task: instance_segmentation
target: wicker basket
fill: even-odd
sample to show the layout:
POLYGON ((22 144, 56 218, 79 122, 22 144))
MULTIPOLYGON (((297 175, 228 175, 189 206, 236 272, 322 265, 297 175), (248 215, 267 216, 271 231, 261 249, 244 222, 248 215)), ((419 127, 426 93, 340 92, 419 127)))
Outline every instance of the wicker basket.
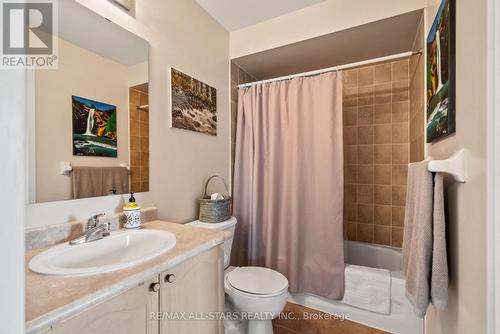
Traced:
POLYGON ((231 202, 232 200, 226 183, 224 179, 220 176, 214 175, 209 178, 206 182, 203 197, 199 201, 200 208, 199 213, 199 221, 207 223, 218 223, 227 220, 231 217, 231 202), (208 185, 213 178, 217 178, 221 179, 225 187, 226 192, 226 196, 222 199, 218 200, 211 200, 207 192, 208 185))

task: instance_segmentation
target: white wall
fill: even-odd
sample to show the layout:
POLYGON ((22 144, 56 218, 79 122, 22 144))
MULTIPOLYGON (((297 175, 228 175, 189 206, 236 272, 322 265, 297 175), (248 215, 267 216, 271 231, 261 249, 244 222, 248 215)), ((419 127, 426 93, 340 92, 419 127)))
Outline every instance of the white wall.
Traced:
POLYGON ((128 69, 127 80, 128 78, 127 86, 130 87, 146 83, 149 81, 148 73, 149 75, 149 63, 147 62, 142 62, 144 63, 137 64, 129 67, 128 69))
MULTIPOLYGON (((45 202, 72 199, 72 193, 71 176, 59 174, 59 162, 67 161, 76 166, 117 166, 121 163, 129 164, 129 116, 128 109, 129 67, 116 62, 59 38, 59 64, 57 70, 37 70, 35 75, 36 89, 36 126, 35 130, 36 138, 36 202, 45 202), (117 158, 103 157, 82 157, 73 155, 72 134, 72 95, 86 98, 114 105, 117 109, 117 140, 118 154, 117 158)), ((146 71, 142 77, 147 77, 147 68, 141 67, 146 71)))
MULTIPOLYGON (((455 334, 486 333, 486 244, 487 202, 486 191, 487 187, 486 168, 487 154, 486 71, 486 21, 487 17, 486 0, 467 1, 457 0, 456 37, 456 134, 427 146, 428 153, 435 159, 447 158, 460 148, 465 148, 469 152, 467 164, 467 182, 463 184, 449 183, 446 190, 447 206, 448 252, 450 275, 449 306, 444 312, 430 307, 426 317, 426 334, 445 333, 455 334)), ((431 26, 440 1, 429 0, 426 16, 427 33, 431 26)))
POLYGON ((488 274, 489 274, 487 295, 488 301, 488 333, 493 334, 500 332, 500 317, 498 317, 500 309, 500 227, 498 223, 500 220, 500 174, 497 172, 500 165, 500 131, 500 117, 499 113, 500 99, 498 92, 500 88, 500 3, 496 0, 488 0, 488 68, 487 72, 488 76, 488 99, 489 103, 488 110, 488 194, 488 228, 487 232, 488 238, 488 274))
POLYGON ((0 161, 0 202, 3 208, 0 224, 0 266, 1 270, 0 279, 0 324, 2 333, 20 334, 24 332, 24 231, 25 215, 24 211, 25 203, 25 136, 26 132, 25 115, 25 74, 22 70, 0 70, 0 141, 2 145, 2 157, 0 161))
MULTIPOLYGON (((138 0, 136 14, 137 20, 129 16, 108 2, 100 0, 77 0, 81 3, 150 42, 150 165, 150 193, 138 194, 137 201, 144 206, 157 205, 161 219, 177 222, 184 222, 196 217, 197 209, 196 199, 201 196, 203 181, 212 174, 218 174, 229 180, 230 173, 229 62, 229 34, 192 0, 138 0), (169 128, 169 92, 168 72, 170 65, 217 88, 218 136, 214 137, 192 132, 169 128)), ((92 214, 99 212, 113 213, 119 211, 126 196, 109 196, 104 198, 88 199, 63 202, 28 205, 27 226, 34 226, 58 223, 77 218, 86 218, 92 214)))
MULTIPOLYGON (((338 0, 327 0, 318 4, 266 21, 230 33, 230 53, 231 59, 281 46, 297 42, 368 23, 387 18, 411 11, 424 8, 427 0, 358 0, 354 1, 338 0)), ((379 39, 383 42, 383 35, 379 39)))

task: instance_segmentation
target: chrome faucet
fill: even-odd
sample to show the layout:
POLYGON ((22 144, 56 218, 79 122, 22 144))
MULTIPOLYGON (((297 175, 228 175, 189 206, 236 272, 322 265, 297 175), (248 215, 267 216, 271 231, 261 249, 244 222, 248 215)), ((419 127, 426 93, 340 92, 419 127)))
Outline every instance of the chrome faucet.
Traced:
POLYGON ((69 242, 71 245, 75 245, 92 242, 103 238, 110 235, 110 223, 100 223, 99 218, 105 215, 104 213, 95 215, 88 219, 86 231, 85 235, 82 236, 69 242))

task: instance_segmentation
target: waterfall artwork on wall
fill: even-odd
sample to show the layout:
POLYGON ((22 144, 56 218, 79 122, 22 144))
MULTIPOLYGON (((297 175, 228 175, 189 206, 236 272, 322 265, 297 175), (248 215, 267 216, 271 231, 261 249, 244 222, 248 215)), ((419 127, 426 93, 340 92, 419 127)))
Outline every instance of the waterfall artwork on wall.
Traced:
POLYGON ((217 108, 216 89, 198 80, 175 69, 171 68, 171 118, 170 116, 171 127, 198 132, 216 136, 217 134, 217 108))
POLYGON ((73 134, 73 155, 80 156, 88 156, 117 157, 117 113, 116 106, 76 96, 72 96, 72 112, 73 134))
POLYGON ((440 5, 437 13, 427 38, 427 57, 426 61, 427 81, 427 114, 426 137, 428 143, 432 142, 455 132, 455 0, 443 0, 440 5))

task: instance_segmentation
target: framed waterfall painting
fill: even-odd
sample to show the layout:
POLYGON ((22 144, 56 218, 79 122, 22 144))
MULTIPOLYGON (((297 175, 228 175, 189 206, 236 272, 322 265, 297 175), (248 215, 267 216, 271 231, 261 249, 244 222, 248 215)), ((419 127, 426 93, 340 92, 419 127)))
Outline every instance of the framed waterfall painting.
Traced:
POLYGON ((217 135, 217 98, 216 89, 196 79, 173 68, 172 67, 170 72, 171 78, 171 108, 170 127, 193 131, 215 136, 217 135))
POLYGON ((116 106, 76 96, 72 96, 72 113, 73 135, 73 155, 78 156, 88 156, 117 157, 117 111, 116 106))
POLYGON ((426 69, 427 91, 426 95, 427 101, 427 117, 426 132, 427 144, 456 132, 455 131, 455 36, 455 0, 442 0, 426 41, 427 54, 426 65, 426 69))

